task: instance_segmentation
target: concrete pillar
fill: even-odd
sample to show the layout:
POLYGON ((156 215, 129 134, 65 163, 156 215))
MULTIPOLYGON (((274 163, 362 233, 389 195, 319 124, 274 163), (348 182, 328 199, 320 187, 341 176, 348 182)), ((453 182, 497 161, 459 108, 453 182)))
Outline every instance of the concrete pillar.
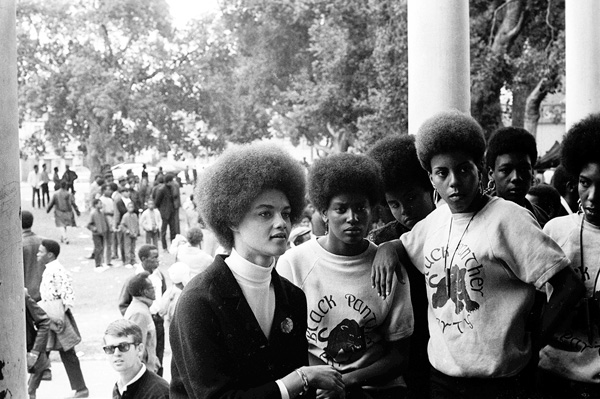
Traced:
POLYGON ((469 40, 469 5, 468 0, 441 1, 437 0, 408 0, 408 99, 409 133, 415 134, 424 120, 437 112, 453 109, 470 113, 470 63, 469 40))
POLYGON ((24 301, 24 283, 22 259, 20 212, 19 157, 18 128, 17 91, 16 32, 15 33, 16 8, 15 0, 0 0, 0 138, 2 142, 0 150, 0 223, 0 398, 27 398, 26 379, 26 355, 24 301))
POLYGON ((566 70, 565 82, 566 86, 566 129, 569 129, 572 125, 591 113, 600 111, 600 24, 598 20, 600 16, 600 1, 594 0, 565 0, 566 70))

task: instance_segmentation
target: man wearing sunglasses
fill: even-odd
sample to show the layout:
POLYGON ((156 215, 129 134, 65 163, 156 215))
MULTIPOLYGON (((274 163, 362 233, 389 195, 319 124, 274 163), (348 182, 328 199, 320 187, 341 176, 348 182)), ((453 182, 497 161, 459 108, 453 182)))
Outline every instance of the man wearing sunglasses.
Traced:
POLYGON ((120 319, 111 323, 105 331, 103 348, 112 367, 120 376, 113 389, 112 399, 164 399, 169 398, 169 385, 164 379, 147 369, 141 360, 144 352, 144 345, 142 341, 142 331, 137 324, 129 320, 120 319))

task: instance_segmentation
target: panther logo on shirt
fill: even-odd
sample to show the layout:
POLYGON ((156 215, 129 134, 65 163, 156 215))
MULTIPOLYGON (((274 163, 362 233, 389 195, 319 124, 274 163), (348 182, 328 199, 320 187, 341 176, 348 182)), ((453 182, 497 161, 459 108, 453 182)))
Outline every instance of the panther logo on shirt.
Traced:
POLYGON ((456 265, 453 265, 450 271, 450 297, 448 293, 446 277, 442 277, 437 284, 431 281, 438 275, 436 274, 432 275, 428 280, 429 285, 436 290, 431 299, 431 303, 434 309, 443 307, 451 299, 455 306, 455 313, 460 314, 465 309, 469 312, 479 309, 479 304, 470 298, 468 290, 465 282, 466 268, 460 268, 456 265))
POLYGON ((324 348, 326 358, 331 359, 339 363, 348 363, 360 357, 366 349, 366 343, 364 331, 364 327, 359 326, 356 320, 344 319, 330 332, 328 339, 327 347, 324 348))

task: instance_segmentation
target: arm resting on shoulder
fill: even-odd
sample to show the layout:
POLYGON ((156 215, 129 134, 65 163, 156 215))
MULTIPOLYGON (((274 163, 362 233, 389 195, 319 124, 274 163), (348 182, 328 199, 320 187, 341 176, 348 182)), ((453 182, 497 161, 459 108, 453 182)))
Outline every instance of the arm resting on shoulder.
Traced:
POLYGON ((377 289, 379 295, 385 297, 389 296, 392 286, 394 272, 399 280, 403 278, 400 265, 406 266, 411 263, 403 244, 399 238, 382 244, 378 247, 376 255, 373 262, 371 278, 373 288, 377 289))

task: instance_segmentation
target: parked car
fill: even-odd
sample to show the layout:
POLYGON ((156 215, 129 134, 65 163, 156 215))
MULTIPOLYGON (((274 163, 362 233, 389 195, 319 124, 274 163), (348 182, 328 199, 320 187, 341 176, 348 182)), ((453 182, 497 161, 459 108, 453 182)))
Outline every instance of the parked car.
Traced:
MULTIPOLYGON (((144 163, 136 162, 134 163, 121 163, 116 165, 111 168, 115 181, 122 177, 126 176, 127 170, 131 169, 134 175, 141 177, 142 172, 144 163)), ((158 167, 147 165, 146 170, 149 176, 149 181, 153 182, 155 176, 158 171, 158 167)))

